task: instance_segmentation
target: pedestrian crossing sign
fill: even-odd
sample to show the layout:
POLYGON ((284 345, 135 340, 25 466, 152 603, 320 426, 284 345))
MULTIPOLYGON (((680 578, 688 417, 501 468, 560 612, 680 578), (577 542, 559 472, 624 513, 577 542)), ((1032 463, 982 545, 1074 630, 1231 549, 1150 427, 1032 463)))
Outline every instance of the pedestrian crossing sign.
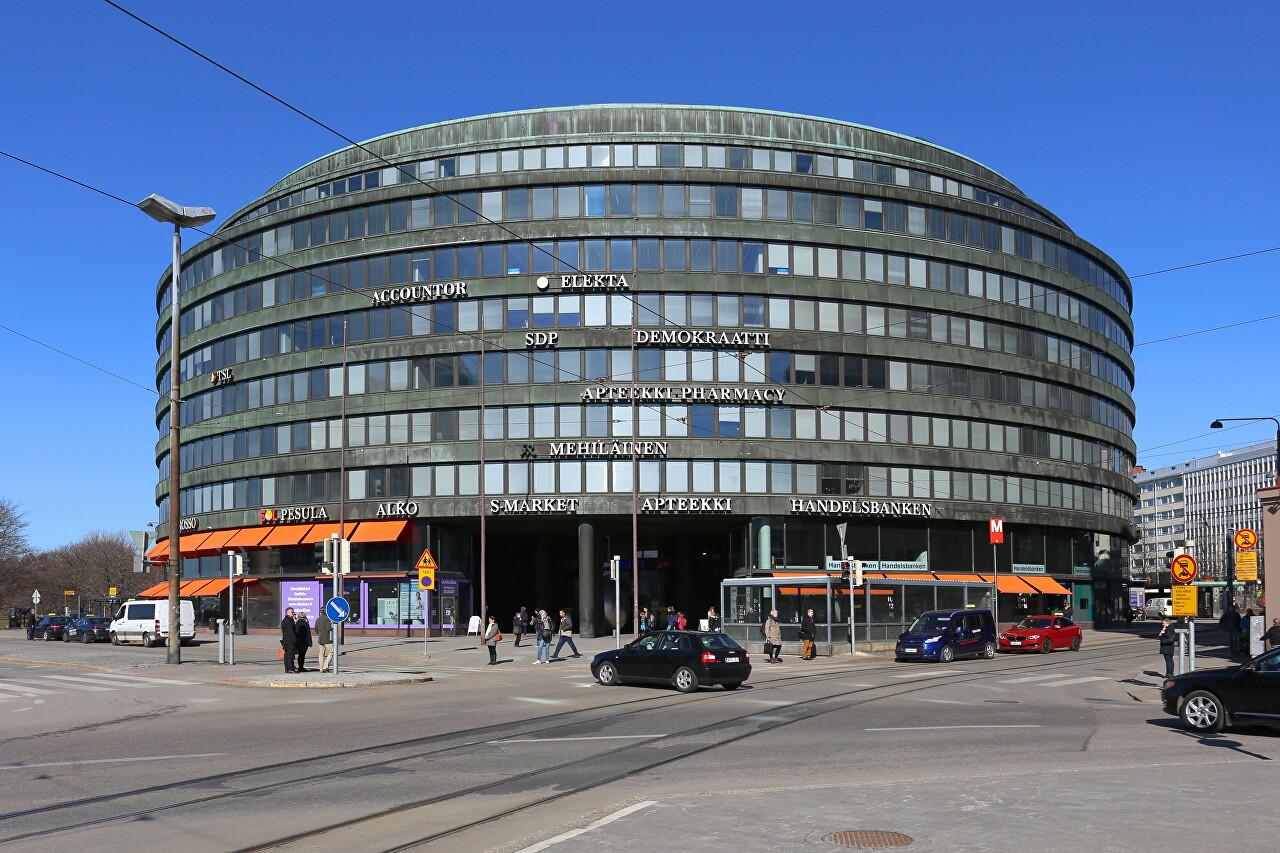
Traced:
POLYGON ((418 571, 419 585, 420 589, 433 589, 437 564, 430 552, 429 549, 425 549, 416 565, 418 571))

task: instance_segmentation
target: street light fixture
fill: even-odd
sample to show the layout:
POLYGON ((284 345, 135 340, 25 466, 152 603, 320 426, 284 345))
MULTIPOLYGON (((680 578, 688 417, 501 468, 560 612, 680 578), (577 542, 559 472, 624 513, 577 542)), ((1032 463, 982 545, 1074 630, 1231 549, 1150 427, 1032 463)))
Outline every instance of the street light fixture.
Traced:
POLYGON ((1214 421, 1210 424, 1210 429, 1220 429, 1224 426, 1223 421, 1250 421, 1271 420, 1277 425, 1276 441, 1277 463, 1276 474, 1277 472, 1277 485, 1280 485, 1280 419, 1273 417, 1263 416, 1261 417, 1237 418, 1221 418, 1214 421))
POLYGON ((179 439, 180 302, 179 291, 181 244, 181 229, 204 225, 216 217, 215 211, 207 207, 184 207, 153 193, 137 204, 142 211, 159 222, 171 223, 174 227, 171 272, 169 427, 170 435, 169 470, 169 587, 168 591, 169 631, 166 663, 181 664, 181 625, 179 590, 181 573, 179 479, 180 470, 179 439))

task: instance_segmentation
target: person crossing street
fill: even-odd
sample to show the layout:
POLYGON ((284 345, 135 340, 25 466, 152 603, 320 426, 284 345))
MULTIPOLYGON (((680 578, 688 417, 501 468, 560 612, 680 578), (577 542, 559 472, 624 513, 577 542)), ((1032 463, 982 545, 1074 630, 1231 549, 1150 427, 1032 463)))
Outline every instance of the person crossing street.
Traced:
POLYGON ((562 648, 567 643, 573 651, 573 658, 582 657, 572 639, 573 624, 571 619, 565 610, 561 609, 559 612, 560 617, 559 628, 559 639, 551 658, 558 659, 562 648))

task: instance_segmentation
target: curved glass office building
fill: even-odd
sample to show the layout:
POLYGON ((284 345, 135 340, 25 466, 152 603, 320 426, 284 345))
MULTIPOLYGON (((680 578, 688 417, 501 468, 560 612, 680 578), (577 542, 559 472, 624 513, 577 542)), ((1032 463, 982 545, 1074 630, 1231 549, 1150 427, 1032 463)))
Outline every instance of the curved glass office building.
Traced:
MULTIPOLYGON (((638 605, 705 614, 724 578, 758 573, 823 572, 846 556, 862 561, 869 578, 992 575, 995 560, 1003 616, 1062 604, 1069 589, 1078 619, 1106 618, 1123 597, 1119 559, 1134 531, 1131 286, 1118 265, 994 170, 929 142, 849 123, 769 111, 666 105, 604 105, 501 113, 404 130, 322 157, 287 176, 183 256, 181 279, 181 543, 188 582, 226 576, 225 552, 246 554, 250 624, 275 624, 280 604, 324 593, 312 543, 339 532, 354 542, 345 589, 358 627, 388 629, 422 621, 415 565, 428 548, 440 567, 427 607, 432 629, 446 629, 486 605, 503 620, 519 606, 575 609, 585 634, 612 631, 614 604, 607 558, 620 555, 625 625, 638 605), (991 519, 1002 519, 1004 544, 991 546, 991 519)), ((167 392, 170 334, 168 274, 157 283, 158 388, 167 392)), ((159 520, 168 519, 168 408, 156 407, 159 520)), ((889 627, 912 616, 911 593, 888 595, 868 618, 889 627)))

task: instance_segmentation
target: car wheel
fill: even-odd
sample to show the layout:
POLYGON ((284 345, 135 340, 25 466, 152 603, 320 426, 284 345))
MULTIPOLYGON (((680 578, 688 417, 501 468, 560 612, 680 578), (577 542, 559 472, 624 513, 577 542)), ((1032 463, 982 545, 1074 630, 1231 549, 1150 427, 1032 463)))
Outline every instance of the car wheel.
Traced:
POLYGON ((1225 711, 1218 697, 1205 691, 1197 691, 1190 694, 1183 702, 1180 711, 1180 717, 1185 726, 1197 732, 1216 733, 1222 729, 1225 721, 1225 711))
POLYGON ((605 686, 615 686, 621 683, 615 666, 609 662, 605 662, 600 665, 596 676, 599 683, 605 686))
POLYGON ((110 641, 112 645, 117 646, 121 645, 121 642, 118 636, 115 632, 111 632, 110 637, 110 641))
POLYGON ((152 639, 150 635, 144 633, 141 639, 141 643, 144 648, 151 648, 153 644, 152 639))
POLYGON ((52 633, 47 630, 44 634, 44 641, 52 641, 53 639, 52 633))
POLYGON ((938 659, 940 663, 950 663, 954 661, 955 657, 954 648, 950 645, 945 645, 940 651, 938 659))
POLYGON ((1081 647, 1082 639, 1080 635, 1077 635, 1073 640, 1071 647, 1071 651, 1079 651, 1081 647))
POLYGON ((1046 638, 1042 641, 1039 649, 1040 653, 1045 654, 1049 654, 1052 650, 1052 644, 1050 640, 1046 638))
POLYGON ((683 693, 690 693, 695 692, 698 688, 698 680, 696 675, 693 670, 687 667, 681 667, 674 673, 672 681, 677 690, 683 693))
POLYGON ((81 640, 82 644, 89 644, 91 641, 90 635, 86 633, 81 635, 81 640))
POLYGON ((986 659, 993 659, 996 655, 997 650, 995 642, 987 642, 984 647, 983 656, 986 659))
POLYGON ((724 683, 723 686, 725 690, 736 690, 741 686, 742 682, 733 682, 731 683, 724 683))

